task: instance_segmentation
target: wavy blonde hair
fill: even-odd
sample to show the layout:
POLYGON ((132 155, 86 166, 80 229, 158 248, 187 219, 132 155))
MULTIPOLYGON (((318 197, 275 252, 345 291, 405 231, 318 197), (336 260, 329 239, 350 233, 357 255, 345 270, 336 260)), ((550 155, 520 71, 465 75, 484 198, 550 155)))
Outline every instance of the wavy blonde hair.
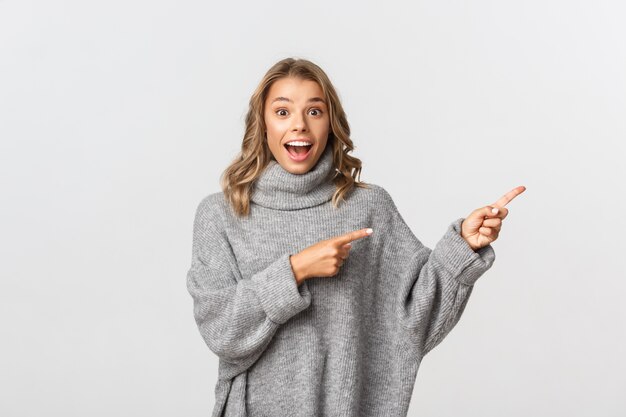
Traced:
POLYGON ((338 207, 340 201, 355 187, 369 188, 368 184, 359 180, 362 165, 361 160, 348 154, 355 148, 350 137, 350 129, 347 118, 335 89, 325 72, 317 65, 306 59, 286 58, 277 62, 267 71, 249 100, 249 107, 245 120, 245 131, 241 150, 223 173, 220 179, 221 188, 237 216, 247 216, 250 211, 250 198, 255 181, 274 157, 265 139, 264 105, 269 89, 274 82, 285 77, 293 77, 317 82, 321 87, 328 105, 330 120, 330 130, 326 146, 332 146, 333 164, 338 171, 333 179, 336 189, 332 199, 333 207, 338 207))

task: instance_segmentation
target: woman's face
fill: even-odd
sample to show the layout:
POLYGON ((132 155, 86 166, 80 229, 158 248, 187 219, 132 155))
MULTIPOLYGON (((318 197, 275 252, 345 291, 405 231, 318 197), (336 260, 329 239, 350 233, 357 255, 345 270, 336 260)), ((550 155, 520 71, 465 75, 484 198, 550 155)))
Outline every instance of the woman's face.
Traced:
POLYGON ((274 157, 283 168, 293 174, 304 174, 314 167, 326 146, 330 128, 328 110, 322 89, 318 82, 291 77, 285 77, 274 82, 268 92, 264 107, 264 118, 268 145, 274 157), (286 146, 290 141, 308 142, 312 146, 286 146))

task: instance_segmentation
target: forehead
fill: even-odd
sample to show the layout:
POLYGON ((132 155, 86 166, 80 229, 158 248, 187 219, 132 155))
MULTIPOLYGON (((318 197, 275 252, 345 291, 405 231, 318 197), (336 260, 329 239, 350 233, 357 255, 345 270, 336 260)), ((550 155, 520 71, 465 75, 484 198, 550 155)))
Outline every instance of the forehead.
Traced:
POLYGON ((305 80, 293 77, 287 77, 275 81, 269 88, 266 100, 270 103, 279 97, 287 98, 294 102, 304 102, 311 98, 316 97, 325 98, 321 87, 317 82, 309 80, 305 80))

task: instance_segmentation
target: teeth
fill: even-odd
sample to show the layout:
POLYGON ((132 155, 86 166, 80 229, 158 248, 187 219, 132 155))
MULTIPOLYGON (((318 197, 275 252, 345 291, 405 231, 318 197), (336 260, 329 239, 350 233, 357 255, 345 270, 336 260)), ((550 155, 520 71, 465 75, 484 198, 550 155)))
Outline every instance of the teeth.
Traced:
POLYGON ((287 145, 294 146, 310 146, 311 144, 307 142, 301 141, 291 141, 293 142, 288 142, 287 145))

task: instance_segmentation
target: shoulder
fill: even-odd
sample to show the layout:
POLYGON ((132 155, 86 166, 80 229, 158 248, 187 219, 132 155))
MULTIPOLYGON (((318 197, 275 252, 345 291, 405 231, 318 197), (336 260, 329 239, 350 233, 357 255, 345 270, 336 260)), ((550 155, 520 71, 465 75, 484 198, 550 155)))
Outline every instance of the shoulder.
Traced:
POLYGON ((373 196, 377 202, 381 203, 388 202, 393 202, 393 200, 390 194, 383 186, 375 184, 370 184, 373 190, 373 196))
POLYGON ((398 210, 394 201, 390 194, 384 186, 367 182, 365 188, 359 187, 355 187, 350 198, 351 202, 349 206, 352 211, 356 209, 361 213, 366 212, 373 217, 373 221, 379 221, 386 222, 395 216, 398 210))
POLYGON ((207 195, 202 198, 197 205, 196 210, 196 215, 195 217, 197 222, 208 223, 212 223, 221 222, 223 219, 223 212, 227 204, 225 197, 222 191, 218 191, 207 195))
POLYGON ((359 188, 360 192, 370 203, 376 207, 379 207, 383 209, 395 208, 395 204, 390 194, 383 186, 376 184, 371 183, 367 183, 367 188, 365 189, 359 188))
POLYGON ((213 212, 219 208, 220 199, 224 198, 222 192, 215 192, 205 196, 201 199, 197 205, 196 211, 206 213, 213 212))
POLYGON ((375 201, 382 199, 387 198, 388 192, 380 185, 369 182, 361 182, 362 186, 354 186, 352 190, 352 195, 357 198, 361 198, 370 200, 375 201))

